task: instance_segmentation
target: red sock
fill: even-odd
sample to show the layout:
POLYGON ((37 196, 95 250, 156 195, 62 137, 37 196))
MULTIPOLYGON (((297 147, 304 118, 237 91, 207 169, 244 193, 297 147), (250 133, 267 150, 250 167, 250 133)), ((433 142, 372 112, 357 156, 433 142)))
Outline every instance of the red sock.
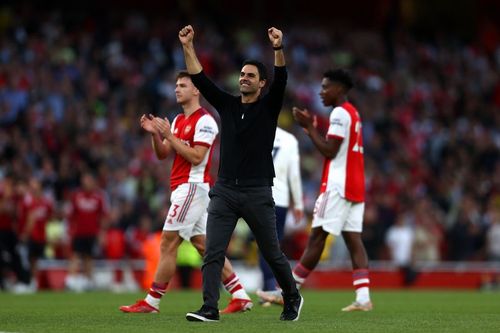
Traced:
POLYGON ((369 269, 358 269, 353 271, 353 285, 355 289, 356 295, 356 301, 360 303, 365 303, 370 301, 369 290, 370 283, 369 274, 369 269))
POLYGON ((226 280, 223 281, 224 288, 230 293, 233 294, 239 290, 243 289, 243 287, 240 282, 239 277, 234 273, 226 279, 226 280))
POLYGON ((299 262, 294 268, 292 273, 296 283, 299 285, 303 284, 307 278, 308 276, 312 271, 304 266, 299 262))
POLYGON ((168 286, 168 283, 159 283, 153 282, 149 290, 148 295, 149 295, 154 298, 161 299, 161 298, 165 293, 168 286))
POLYGON ((352 275, 353 277, 353 285, 356 290, 357 290, 364 287, 369 287, 370 282, 369 277, 369 273, 368 269, 356 269, 358 270, 354 270, 352 275))

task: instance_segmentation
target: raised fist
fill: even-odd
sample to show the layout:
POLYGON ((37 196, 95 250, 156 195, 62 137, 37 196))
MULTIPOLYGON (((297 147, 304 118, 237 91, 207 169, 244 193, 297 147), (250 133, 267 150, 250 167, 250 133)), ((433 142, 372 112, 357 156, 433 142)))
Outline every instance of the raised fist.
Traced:
POLYGON ((188 25, 184 27, 179 31, 179 38, 180 42, 184 45, 192 42, 194 38, 194 30, 192 26, 190 25, 188 25))
POLYGON ((280 47, 282 44, 282 38, 283 34, 282 31, 274 27, 272 27, 268 29, 268 35, 273 47, 280 47))

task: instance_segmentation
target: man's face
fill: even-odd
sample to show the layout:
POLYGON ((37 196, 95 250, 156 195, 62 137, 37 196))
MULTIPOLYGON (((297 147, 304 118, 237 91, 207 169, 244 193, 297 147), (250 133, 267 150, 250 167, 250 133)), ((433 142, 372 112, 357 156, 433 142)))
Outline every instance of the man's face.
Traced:
POLYGON ((41 183, 38 179, 34 178, 31 178, 29 182, 29 186, 32 193, 33 194, 36 196, 38 196, 42 194, 42 187, 41 183))
POLYGON ((342 90, 343 90, 341 85, 335 82, 330 81, 328 78, 323 78, 322 81, 321 86, 321 90, 319 94, 322 100, 324 106, 331 106, 336 105, 336 101, 337 101, 339 96, 342 94, 342 90))
POLYGON ((94 189, 95 185, 95 180, 92 176, 88 174, 84 174, 82 177, 82 181, 81 179, 83 189, 89 191, 94 189))
POLYGON ((253 94, 259 91, 265 84, 265 80, 260 80, 258 69, 256 66, 247 64, 242 69, 240 73, 240 77, 239 81, 240 87, 240 92, 244 95, 248 95, 253 94))
POLYGON ((177 79, 176 84, 175 92, 176 98, 177 103, 182 105, 191 101, 195 97, 199 95, 199 91, 194 85, 189 77, 181 77, 177 79))

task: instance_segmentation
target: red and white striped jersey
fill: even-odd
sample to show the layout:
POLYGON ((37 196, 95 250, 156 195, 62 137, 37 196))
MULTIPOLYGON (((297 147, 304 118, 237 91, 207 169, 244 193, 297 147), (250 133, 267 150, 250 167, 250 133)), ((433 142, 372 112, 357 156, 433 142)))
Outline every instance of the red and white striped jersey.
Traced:
POLYGON ((337 192, 344 198, 350 201, 357 202, 363 202, 365 189, 363 148, 361 119, 357 110, 352 104, 346 102, 341 105, 333 109, 330 115, 330 123, 327 134, 327 138, 334 138, 343 139, 340 148, 336 156, 332 159, 325 159, 320 193, 332 190, 337 192))
POLYGON ((181 184, 186 183, 210 183, 210 176, 209 172, 210 168, 213 149, 213 143, 218 133, 218 127, 214 119, 205 108, 201 108, 196 111, 187 117, 183 113, 176 116, 171 126, 173 135, 180 139, 183 143, 191 147, 196 145, 200 145, 208 147, 209 151, 201 163, 195 166, 178 154, 175 155, 174 161, 171 174, 170 182, 172 190, 181 184))

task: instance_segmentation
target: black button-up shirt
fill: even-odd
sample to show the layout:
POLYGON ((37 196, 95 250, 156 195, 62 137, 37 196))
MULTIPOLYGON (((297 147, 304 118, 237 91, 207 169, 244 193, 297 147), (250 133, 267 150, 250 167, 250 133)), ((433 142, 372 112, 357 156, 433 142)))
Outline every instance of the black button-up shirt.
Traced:
POLYGON ((267 94, 263 95, 255 103, 241 103, 241 96, 233 96, 220 89, 202 72, 191 76, 193 82, 205 98, 219 113, 221 120, 221 144, 219 172, 219 181, 229 184, 244 186, 265 186, 272 185, 275 175, 272 154, 273 145, 277 124, 278 116, 282 106, 287 77, 287 71, 285 66, 279 67, 274 66, 274 79, 267 94))

